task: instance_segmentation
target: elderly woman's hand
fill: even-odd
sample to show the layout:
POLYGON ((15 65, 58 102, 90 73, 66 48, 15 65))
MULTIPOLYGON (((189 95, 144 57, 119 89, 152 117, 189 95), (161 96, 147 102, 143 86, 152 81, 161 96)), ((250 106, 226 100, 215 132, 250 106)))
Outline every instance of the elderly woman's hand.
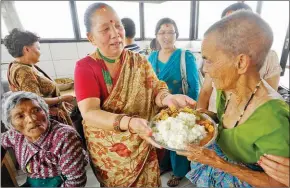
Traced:
POLYGON ((185 156, 189 161, 193 161, 208 165, 215 167, 217 167, 216 165, 221 163, 218 162, 223 162, 224 160, 217 155, 215 151, 209 149, 203 148, 199 146, 195 145, 190 145, 186 147, 185 151, 177 151, 177 154, 185 156))
POLYGON ((128 128, 134 133, 138 134, 141 138, 145 140, 149 143, 158 148, 162 149, 162 147, 158 144, 151 138, 152 134, 152 130, 148 125, 148 121, 144 119, 140 118, 132 118, 130 122, 129 123, 128 128))
POLYGON ((269 176, 278 181, 281 183, 282 183, 289 187, 289 168, 290 158, 277 156, 271 155, 265 155, 261 157, 258 163, 260 164, 260 165, 269 176))
POLYGON ((163 99, 162 104, 168 106, 170 108, 174 107, 178 108, 182 108, 188 106, 194 108, 196 105, 196 101, 185 95, 177 94, 174 95, 170 94, 163 99))

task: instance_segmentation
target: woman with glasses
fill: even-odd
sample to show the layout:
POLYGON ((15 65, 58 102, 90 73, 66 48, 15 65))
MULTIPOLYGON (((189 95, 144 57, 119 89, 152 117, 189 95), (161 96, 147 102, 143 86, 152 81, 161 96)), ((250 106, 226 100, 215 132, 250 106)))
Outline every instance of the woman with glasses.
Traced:
MULTIPOLYGON (((156 38, 161 48, 159 51, 154 51, 149 55, 149 60, 153 68, 159 79, 165 81, 167 84, 171 94, 185 94, 192 98, 192 99, 197 100, 198 95, 199 91, 198 70, 195 59, 193 55, 190 51, 185 50, 185 59, 186 74, 186 78, 188 85, 188 92, 186 93, 183 92, 182 83, 182 79, 180 65, 182 60, 181 55, 183 50, 175 47, 175 42, 179 35, 178 29, 174 20, 168 18, 164 18, 159 20, 156 26, 155 32, 156 38)), ((189 161, 185 157, 176 155, 176 152, 170 151, 166 151, 164 157, 160 163, 161 173, 169 169, 170 163, 173 170, 173 174, 172 178, 168 181, 167 185, 171 187, 177 186, 181 180, 186 174, 189 170, 189 161)))

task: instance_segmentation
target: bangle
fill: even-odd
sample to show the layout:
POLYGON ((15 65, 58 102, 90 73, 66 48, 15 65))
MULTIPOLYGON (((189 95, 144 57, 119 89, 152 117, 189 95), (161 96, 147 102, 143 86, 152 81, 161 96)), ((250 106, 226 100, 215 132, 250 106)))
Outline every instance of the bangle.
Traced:
POLYGON ((139 116, 135 115, 131 117, 130 118, 128 124, 128 129, 131 134, 138 134, 135 132, 133 132, 130 126, 130 121, 134 118, 139 116))
POLYGON ((160 98, 160 102, 163 107, 164 105, 162 102, 164 99, 165 98, 171 93, 165 92, 161 94, 160 98))
POLYGON ((124 132, 127 130, 122 130, 120 127, 120 123, 122 118, 127 115, 125 114, 119 114, 116 118, 114 124, 113 122, 113 127, 116 132, 124 132))
POLYGON ((58 96, 58 100, 59 100, 58 104, 60 104, 62 101, 62 97, 60 96, 58 96))

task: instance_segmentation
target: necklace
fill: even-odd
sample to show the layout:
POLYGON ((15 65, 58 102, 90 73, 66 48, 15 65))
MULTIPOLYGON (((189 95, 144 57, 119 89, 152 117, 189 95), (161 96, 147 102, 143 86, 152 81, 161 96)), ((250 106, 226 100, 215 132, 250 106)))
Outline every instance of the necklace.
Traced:
POLYGON ((101 58, 105 61, 109 63, 115 63, 116 61, 117 60, 113 59, 108 58, 101 54, 101 53, 98 48, 97 51, 101 58))
MULTIPOLYGON (((250 102, 253 98, 255 94, 259 88, 262 81, 261 79, 256 86, 249 99, 245 106, 243 111, 236 122, 234 127, 236 127, 239 123, 239 122, 243 116, 250 102)), ((229 103, 230 99, 231 99, 232 93, 230 93, 229 98, 226 103, 224 110, 224 112, 222 116, 222 121, 223 123, 223 119, 229 103)))

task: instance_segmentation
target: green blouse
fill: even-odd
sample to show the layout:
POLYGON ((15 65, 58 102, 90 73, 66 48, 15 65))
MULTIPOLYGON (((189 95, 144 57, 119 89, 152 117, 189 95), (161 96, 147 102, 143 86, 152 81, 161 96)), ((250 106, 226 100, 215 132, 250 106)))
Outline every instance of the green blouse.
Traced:
MULTIPOLYGON (((230 129, 223 128, 222 124, 219 125, 219 134, 217 140, 218 145, 227 156, 233 160, 249 164, 256 163, 262 154, 271 154, 285 157, 289 157, 289 105, 284 101, 277 99, 273 99, 263 104, 255 110, 255 111, 245 122, 234 128, 230 129)), ((217 91, 217 115, 220 120, 223 113, 226 100, 222 91, 217 91)))

